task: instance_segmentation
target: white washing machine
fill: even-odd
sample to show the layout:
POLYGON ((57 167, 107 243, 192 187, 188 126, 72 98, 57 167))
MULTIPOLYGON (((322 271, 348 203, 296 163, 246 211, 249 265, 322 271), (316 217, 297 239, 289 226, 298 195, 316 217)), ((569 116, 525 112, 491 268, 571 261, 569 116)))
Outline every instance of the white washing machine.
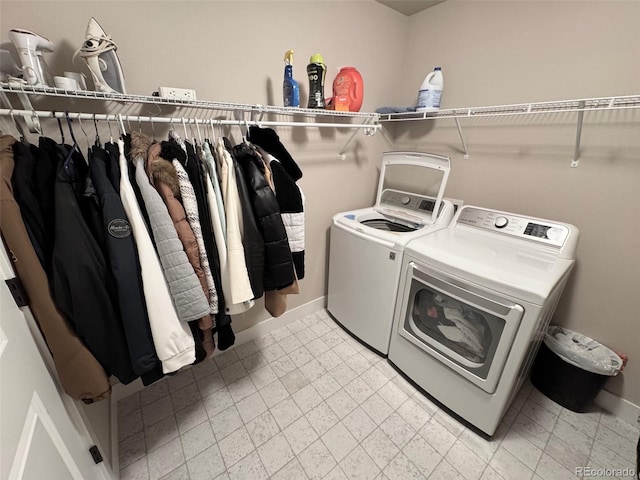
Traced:
POLYGON ((327 308, 337 322, 365 344, 384 356, 387 354, 404 247, 410 240, 446 227, 454 215, 454 204, 442 198, 450 168, 450 158, 423 153, 409 152, 384 152, 375 206, 369 208, 340 213, 333 217, 331 229, 328 292, 327 308))
POLYGON ((390 362, 434 398, 471 424, 489 435, 494 434, 518 389, 528 374, 541 340, 553 314, 574 264, 579 231, 573 225, 464 205, 457 213, 449 227, 411 241, 405 250, 388 358, 390 362))

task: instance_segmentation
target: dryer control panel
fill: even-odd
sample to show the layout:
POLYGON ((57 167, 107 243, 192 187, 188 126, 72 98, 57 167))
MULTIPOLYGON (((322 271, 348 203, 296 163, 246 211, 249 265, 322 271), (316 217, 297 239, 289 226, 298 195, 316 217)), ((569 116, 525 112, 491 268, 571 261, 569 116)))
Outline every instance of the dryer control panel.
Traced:
POLYGON ((472 207, 463 207, 457 219, 457 223, 472 226, 499 234, 503 234, 528 240, 532 240, 559 247, 563 245, 570 232, 568 226, 540 219, 520 216, 514 214, 472 207))

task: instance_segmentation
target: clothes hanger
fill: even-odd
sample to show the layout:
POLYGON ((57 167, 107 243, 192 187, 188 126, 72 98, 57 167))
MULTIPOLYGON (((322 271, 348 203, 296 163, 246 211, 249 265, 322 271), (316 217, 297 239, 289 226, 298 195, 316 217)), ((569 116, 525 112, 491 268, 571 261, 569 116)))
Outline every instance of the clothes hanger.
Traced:
POLYGON ((173 139, 176 140, 176 135, 175 128, 173 122, 173 117, 169 118, 170 128, 168 135, 169 139, 173 139))
POLYGON ((118 118, 120 126, 122 136, 126 135, 126 131, 122 117, 122 115, 120 114, 118 114, 118 118))
MULTIPOLYGON (((191 120, 189 120, 188 125, 189 123, 189 128, 191 136, 192 141, 195 147, 196 144, 197 146, 197 140, 194 133, 193 125, 191 122, 191 120)), ((197 124, 197 119, 194 118, 192 122, 197 124)))
POLYGON ((242 136, 242 142, 246 144, 247 142, 246 138, 248 135, 248 122, 245 118, 244 120, 244 128, 243 130, 241 126, 242 136))
POLYGON ((211 129, 211 137, 209 140, 210 146, 213 146, 214 141, 215 143, 215 138, 216 134, 214 124, 214 120, 215 119, 211 118, 209 120, 209 125, 211 129))
POLYGON ((151 124, 152 133, 153 141, 154 143, 156 140, 156 136, 154 124, 153 119, 153 117, 149 117, 151 124))
POLYGON ((73 144, 66 157, 63 164, 63 167, 67 175, 72 181, 75 180, 75 172, 72 159, 75 152, 80 152, 79 147, 74 134, 71 123, 71 120, 67 111, 65 111, 65 115, 67 123, 68 128, 72 139, 73 140, 73 144))
MULTIPOLYGON (((62 145, 66 144, 65 143, 65 137, 60 117, 57 117, 56 119, 58 124, 59 130, 60 132, 62 145)), ((54 114, 55 116, 55 111, 54 114)))
POLYGON ((35 109, 33 109, 32 112, 32 119, 35 119, 34 124, 35 125, 37 125, 37 129, 38 137, 41 138, 45 136, 44 133, 44 128, 37 113, 35 109))
POLYGON ((96 119, 96 115, 94 112, 93 116, 93 120, 95 131, 96 136, 95 139, 94 146, 99 147, 101 147, 101 143, 98 131, 97 121, 96 119))
POLYGON ((219 133, 218 138, 219 141, 223 141, 224 137, 224 133, 222 125, 222 120, 218 120, 217 124, 219 133))
POLYGON ((202 143, 202 138, 198 123, 196 118, 195 125, 198 135, 198 139, 201 145, 202 143))
POLYGON ((188 137, 188 135, 186 127, 186 121, 184 117, 182 117, 182 121, 184 132, 184 139, 186 140, 188 137))
POLYGON ((91 144, 89 140, 89 138, 84 128, 80 118, 78 116, 78 123, 82 132, 85 137, 86 142, 89 150, 90 150, 90 146, 91 144))
POLYGON ((113 143, 113 136, 111 126, 111 122, 109 116, 107 116, 107 124, 109 129, 110 139, 110 143, 113 143))

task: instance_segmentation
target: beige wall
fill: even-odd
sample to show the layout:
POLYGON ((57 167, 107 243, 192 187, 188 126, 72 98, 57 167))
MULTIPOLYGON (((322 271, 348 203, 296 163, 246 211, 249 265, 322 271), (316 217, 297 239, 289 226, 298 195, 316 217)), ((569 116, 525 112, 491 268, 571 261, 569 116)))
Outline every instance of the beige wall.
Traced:
MULTIPOLYGON (((418 122, 393 128, 397 147, 414 148, 452 156, 452 170, 446 194, 473 204, 568 222, 578 226, 581 233, 576 267, 553 321, 592 337, 615 350, 630 355, 628 370, 607 384, 610 391, 640 405, 640 322, 637 299, 640 288, 640 228, 637 223, 640 218, 640 110, 586 113, 579 168, 569 168, 574 148, 577 113, 461 121, 471 157, 464 161, 454 121, 418 122)), ((640 2, 500 2, 448 1, 411 17, 403 87, 396 101, 404 105, 414 104, 416 92, 426 73, 437 65, 443 67, 445 83, 442 107, 448 108, 606 96, 640 94, 640 2)))
MULTIPOLYGON (((311 53, 322 52, 328 67, 328 85, 342 65, 355 65, 365 80, 364 112, 382 105, 412 105, 423 76, 437 64, 443 67, 445 78, 444 108, 638 93, 640 46, 640 4, 636 2, 468 2, 451 0, 408 18, 373 1, 338 1, 84 2, 1 2, 0 6, 0 38, 12 27, 28 28, 49 37, 58 47, 50 62, 56 71, 73 69, 70 58, 82 39, 88 18, 94 15, 118 44, 129 93, 148 94, 161 85, 195 88, 199 98, 248 103, 281 104, 282 54, 291 47, 295 50, 294 77, 300 81, 306 99, 305 66, 311 53)), ((278 132, 305 174, 301 184, 306 196, 307 276, 302 282, 302 295, 288 297, 291 308, 326 294, 327 240, 331 215, 341 211, 373 203, 381 151, 410 148, 452 156, 452 168, 447 195, 470 203, 574 223, 582 230, 577 265, 555 319, 631 356, 629 369, 607 386, 615 393, 640 405, 638 322, 634 299, 639 289, 637 235, 640 204, 639 111, 586 114, 580 167, 569 168, 575 137, 575 114, 462 121, 472 158, 463 161, 456 129, 451 121, 388 126, 384 134, 366 139, 360 132, 345 163, 335 157, 351 133, 345 131, 278 128, 278 132)), ((269 317, 260 304, 247 314, 233 319, 237 331, 269 317)), ((147 106, 141 112, 154 114, 147 106)))

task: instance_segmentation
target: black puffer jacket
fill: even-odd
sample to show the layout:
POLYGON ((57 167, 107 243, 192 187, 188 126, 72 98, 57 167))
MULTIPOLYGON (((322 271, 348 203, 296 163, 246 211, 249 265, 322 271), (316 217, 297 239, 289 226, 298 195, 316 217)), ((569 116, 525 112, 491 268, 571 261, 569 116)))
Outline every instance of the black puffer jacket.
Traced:
POLYGON ((274 130, 252 126, 249 130, 250 134, 249 138, 252 143, 272 155, 268 163, 271 170, 276 195, 281 213, 284 217, 284 222, 289 238, 294 263, 298 280, 303 279, 305 275, 304 262, 305 253, 304 248, 304 203, 302 193, 296 183, 302 176, 302 172, 282 143, 274 130))
POLYGON ((265 291, 285 288, 294 282, 294 269, 292 257, 285 228, 283 224, 277 199, 266 181, 263 162, 256 150, 245 142, 233 147, 233 154, 243 170, 249 191, 256 220, 263 237, 265 246, 264 287, 265 291))

